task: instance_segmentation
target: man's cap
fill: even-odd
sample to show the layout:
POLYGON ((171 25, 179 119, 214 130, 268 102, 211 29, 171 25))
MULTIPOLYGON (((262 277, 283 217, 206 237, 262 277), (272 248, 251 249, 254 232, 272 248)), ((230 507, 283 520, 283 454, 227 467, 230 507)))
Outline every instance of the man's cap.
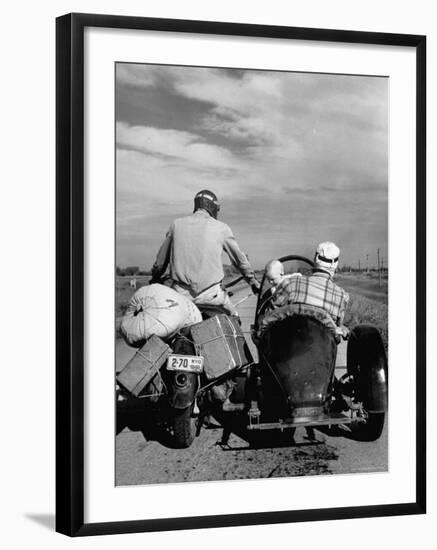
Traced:
POLYGON ((316 263, 320 263, 328 266, 332 266, 338 262, 339 257, 340 253, 340 249, 333 242, 327 241, 319 244, 316 251, 316 263))

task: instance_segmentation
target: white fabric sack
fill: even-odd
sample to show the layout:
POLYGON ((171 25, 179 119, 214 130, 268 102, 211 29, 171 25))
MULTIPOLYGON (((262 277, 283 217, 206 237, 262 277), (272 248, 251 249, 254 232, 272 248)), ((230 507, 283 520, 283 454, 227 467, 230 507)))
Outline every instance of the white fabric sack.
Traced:
POLYGON ((127 310, 121 322, 121 332, 127 344, 137 347, 154 334, 165 340, 171 337, 182 328, 203 321, 200 311, 192 301, 166 286, 159 284, 153 284, 144 286, 137 290, 129 302, 127 310))

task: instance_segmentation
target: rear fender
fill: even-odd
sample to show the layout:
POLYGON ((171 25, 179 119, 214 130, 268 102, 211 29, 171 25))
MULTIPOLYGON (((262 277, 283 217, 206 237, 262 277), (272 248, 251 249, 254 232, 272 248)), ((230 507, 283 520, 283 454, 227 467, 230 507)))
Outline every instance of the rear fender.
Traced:
MULTIPOLYGON (((191 405, 194 401, 199 384, 197 373, 177 371, 167 371, 167 379, 169 398, 169 402, 172 407, 178 409, 183 409, 191 405)), ((181 330, 180 334, 176 336, 172 346, 174 354, 189 355, 196 355, 195 348, 191 338, 190 330, 187 328, 181 330)))
POLYGON ((170 404, 173 408, 180 409, 184 409, 193 404, 197 392, 198 384, 198 375, 194 373, 175 371, 171 373, 170 390, 170 404))
POLYGON ((362 401, 366 410, 371 413, 379 413, 386 412, 388 407, 388 370, 387 359, 384 346, 378 330, 374 327, 366 325, 360 325, 351 330, 348 343, 347 354, 347 369, 349 374, 353 376, 355 383, 355 389, 357 400, 362 401))

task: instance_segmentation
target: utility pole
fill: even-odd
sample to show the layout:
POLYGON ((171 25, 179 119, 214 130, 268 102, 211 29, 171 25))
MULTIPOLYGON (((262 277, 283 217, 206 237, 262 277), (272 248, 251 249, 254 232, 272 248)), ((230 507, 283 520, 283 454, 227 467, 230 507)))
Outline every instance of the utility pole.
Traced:
POLYGON ((368 262, 369 256, 368 252, 366 255, 366 270, 368 274, 369 272, 369 264, 368 262))
POLYGON ((377 249, 377 253, 378 271, 379 283, 379 287, 381 287, 381 277, 380 260, 380 248, 377 249))
POLYGON ((358 261, 358 270, 361 274, 361 271, 360 258, 358 261))

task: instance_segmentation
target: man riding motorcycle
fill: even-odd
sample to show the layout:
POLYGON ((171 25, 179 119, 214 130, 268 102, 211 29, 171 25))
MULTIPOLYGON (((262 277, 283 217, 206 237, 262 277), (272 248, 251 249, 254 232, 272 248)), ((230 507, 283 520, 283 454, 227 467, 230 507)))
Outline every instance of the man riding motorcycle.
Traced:
POLYGON ((222 261, 222 251, 226 252, 234 266, 238 268, 254 293, 259 291, 259 283, 256 279, 254 272, 246 256, 241 250, 229 226, 217 219, 220 206, 217 197, 212 191, 202 190, 195 195, 194 202, 194 212, 189 216, 177 219, 172 223, 158 252, 152 271, 152 283, 159 280, 169 264, 172 283, 172 288, 191 299, 196 305, 213 305, 222 307, 232 315, 238 314, 222 284, 224 276, 222 261))

